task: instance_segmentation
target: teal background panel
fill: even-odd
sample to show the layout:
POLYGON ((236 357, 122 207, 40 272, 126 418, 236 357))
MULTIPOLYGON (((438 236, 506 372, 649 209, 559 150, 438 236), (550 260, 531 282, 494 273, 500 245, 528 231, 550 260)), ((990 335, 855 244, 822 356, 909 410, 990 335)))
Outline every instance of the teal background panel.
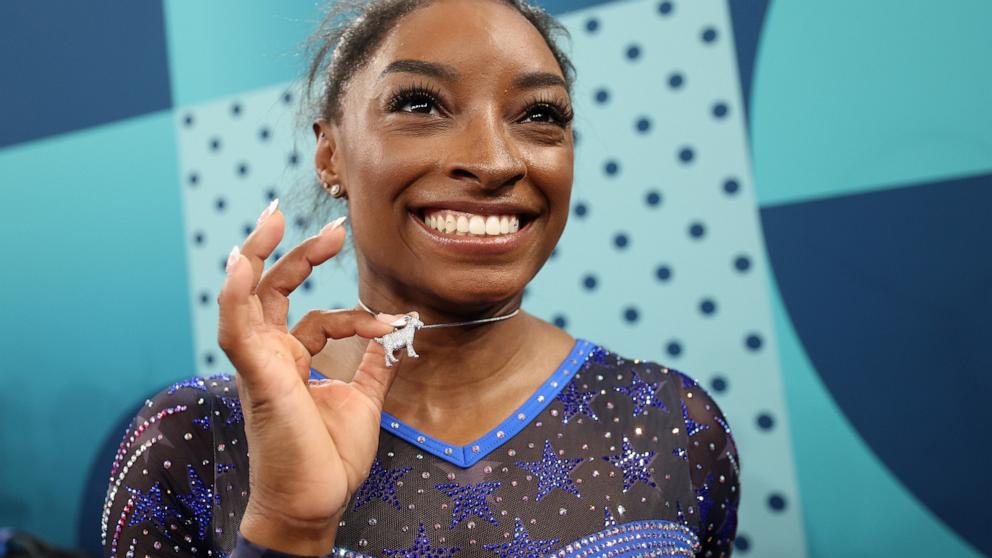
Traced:
POLYGON ((893 185, 988 172, 992 167, 992 64, 988 60, 992 45, 988 24, 992 19, 992 3, 982 0, 956 0, 946 3, 889 0, 869 1, 842 0, 834 2, 771 2, 755 64, 751 115, 754 167, 761 206, 872 190, 893 185))
MULTIPOLYGON (((782 368, 787 371, 784 377, 810 556, 819 558, 840 557, 885 556, 957 558, 979 558, 983 555, 969 545, 912 495, 877 458, 838 407, 815 370, 796 333, 777 287, 773 285, 772 300, 782 368)), ((951 466, 945 470, 933 471, 934 482, 946 483, 948 491, 959 490, 958 498, 971 498, 966 489, 960 489, 961 478, 954 472, 949 480, 939 478, 952 470, 951 466)), ((905 435, 903 422, 892 425, 894 435, 905 435)))
POLYGON ((298 48, 320 21, 322 3, 308 2, 275 2, 260 0, 221 0, 210 2, 187 2, 176 0, 164 0, 166 36, 174 106, 183 106, 293 80, 304 70, 307 62, 298 48))
MULTIPOLYGON (((99 509, 80 510, 83 492, 94 482, 105 493, 109 468, 89 477, 98 450, 109 436, 117 443, 123 433, 115 427, 141 403, 141 397, 169 380, 192 373, 191 337, 182 222, 177 189, 176 154, 171 112, 159 112, 100 127, 0 150, 3 191, 8 210, 2 223, 4 264, 0 294, 0 329, 4 362, 0 380, 0 447, 4 448, 0 476, 0 524, 27 530, 58 544, 75 545, 79 519, 99 515, 99 509)), ((99 538, 97 529, 89 537, 99 538)))

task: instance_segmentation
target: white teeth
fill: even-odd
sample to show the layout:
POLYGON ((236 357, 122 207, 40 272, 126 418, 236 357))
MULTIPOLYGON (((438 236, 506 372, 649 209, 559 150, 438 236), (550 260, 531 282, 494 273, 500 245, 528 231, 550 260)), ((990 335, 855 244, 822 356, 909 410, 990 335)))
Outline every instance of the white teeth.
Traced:
POLYGON ((473 215, 469 220, 469 230, 470 234, 475 235, 484 235, 486 231, 485 230, 485 222, 482 217, 477 215, 473 215))
POLYGON ((497 236, 515 233, 520 229, 519 216, 514 214, 504 215, 481 215, 444 210, 430 212, 424 216, 424 222, 429 227, 443 233, 450 234, 480 236, 497 236))

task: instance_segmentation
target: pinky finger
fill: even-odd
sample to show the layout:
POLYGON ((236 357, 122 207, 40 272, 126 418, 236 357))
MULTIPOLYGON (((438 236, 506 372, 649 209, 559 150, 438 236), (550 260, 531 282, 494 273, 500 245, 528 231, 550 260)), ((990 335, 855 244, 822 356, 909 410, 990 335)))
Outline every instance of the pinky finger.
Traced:
POLYGON ((251 337, 253 324, 252 313, 251 289, 253 278, 253 272, 250 264, 236 245, 229 254, 226 268, 227 274, 217 300, 219 308, 218 335, 218 344, 230 355, 230 350, 238 345, 243 341, 251 337))

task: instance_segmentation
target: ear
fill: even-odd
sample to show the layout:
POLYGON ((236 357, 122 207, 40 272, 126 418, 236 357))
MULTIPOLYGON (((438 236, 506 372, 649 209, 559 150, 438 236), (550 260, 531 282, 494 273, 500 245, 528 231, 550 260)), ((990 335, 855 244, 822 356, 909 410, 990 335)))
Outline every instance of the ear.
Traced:
POLYGON ((337 126, 322 118, 314 122, 312 126, 316 140, 315 158, 314 160, 316 173, 320 182, 330 185, 340 183, 343 169, 339 168, 341 156, 338 152, 337 133, 337 126))

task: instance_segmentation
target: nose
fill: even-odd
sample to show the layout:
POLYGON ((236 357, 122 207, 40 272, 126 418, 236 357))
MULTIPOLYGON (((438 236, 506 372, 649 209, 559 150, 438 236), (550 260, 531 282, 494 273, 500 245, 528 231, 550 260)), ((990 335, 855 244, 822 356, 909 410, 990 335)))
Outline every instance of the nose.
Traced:
POLYGON ((453 145, 449 148, 445 169, 449 177, 474 183, 486 190, 496 190, 510 186, 523 179, 527 172, 527 166, 505 124, 494 110, 487 114, 469 118, 460 133, 451 137, 453 145))

